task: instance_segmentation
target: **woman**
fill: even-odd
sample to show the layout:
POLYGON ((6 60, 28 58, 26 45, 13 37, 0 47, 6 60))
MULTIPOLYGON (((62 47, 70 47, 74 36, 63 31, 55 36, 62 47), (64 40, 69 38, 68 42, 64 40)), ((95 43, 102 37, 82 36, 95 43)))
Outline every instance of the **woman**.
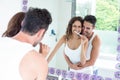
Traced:
POLYGON ((86 60, 86 52, 88 44, 88 41, 86 37, 80 34, 81 33, 83 20, 81 17, 74 17, 69 21, 68 26, 66 32, 66 34, 62 36, 62 38, 60 39, 55 47, 48 58, 48 62, 50 61, 57 51, 62 45, 63 44, 65 44, 64 49, 64 55, 69 67, 70 67, 70 70, 77 70, 81 69, 78 67, 81 66, 85 64, 86 60))
POLYGON ((8 24, 7 30, 3 33, 2 37, 13 37, 14 36, 20 31, 21 27, 21 23, 24 18, 25 14, 25 12, 19 12, 15 14, 10 20, 8 24))

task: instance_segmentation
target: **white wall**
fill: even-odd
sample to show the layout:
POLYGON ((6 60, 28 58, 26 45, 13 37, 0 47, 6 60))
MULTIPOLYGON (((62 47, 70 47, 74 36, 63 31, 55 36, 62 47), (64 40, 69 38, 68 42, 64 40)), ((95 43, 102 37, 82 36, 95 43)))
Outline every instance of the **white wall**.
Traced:
POLYGON ((21 8, 22 4, 22 0, 9 0, 11 1, 5 0, 0 0, 0 37, 5 30, 6 30, 8 22, 11 17, 12 16, 17 12, 23 10, 21 8))
MULTIPOLYGON (((71 10, 72 2, 69 0, 70 1, 66 0, 59 0, 59 6, 58 4, 59 8, 58 6, 59 11, 58 18, 58 35, 57 39, 58 37, 58 41, 61 37, 62 36, 64 35, 67 27, 67 25, 71 17, 71 10)), ((63 50, 64 44, 58 51, 56 55, 57 59, 56 67, 62 69, 67 69, 67 64, 63 56, 63 50)))

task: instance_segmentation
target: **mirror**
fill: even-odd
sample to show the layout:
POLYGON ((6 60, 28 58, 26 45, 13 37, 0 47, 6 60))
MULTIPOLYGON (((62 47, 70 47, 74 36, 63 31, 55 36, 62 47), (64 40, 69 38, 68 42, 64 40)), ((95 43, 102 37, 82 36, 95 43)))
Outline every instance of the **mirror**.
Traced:
MULTIPOLYGON (((3 1, 1 1, 0 6, 2 7, 0 7, 2 11, 0 12, 6 12, 4 13, 0 13, 1 14, 0 25, 0 35, 3 33, 6 28, 6 25, 9 20, 10 16, 11 16, 18 11, 22 11, 20 10, 25 6, 26 6, 24 10, 29 7, 36 7, 45 8, 49 10, 50 11, 53 18, 53 21, 48 30, 47 33, 42 41, 44 43, 48 45, 51 49, 51 52, 55 46, 57 42, 61 37, 65 33, 66 29, 68 23, 71 18, 71 16, 80 15, 83 17, 87 14, 89 13, 91 14, 95 14, 98 19, 100 18, 98 17, 103 16, 105 20, 106 18, 108 22, 103 23, 100 25, 105 25, 105 23, 110 23, 109 20, 115 19, 113 23, 118 24, 115 26, 119 26, 119 27, 117 27, 113 30, 102 30, 105 29, 101 27, 97 27, 95 30, 96 33, 100 36, 102 43, 100 51, 100 54, 96 62, 94 70, 97 72, 94 74, 98 75, 98 80, 104 80, 99 78, 102 77, 106 80, 116 80, 115 77, 119 79, 120 79, 120 75, 119 77, 120 72, 118 70, 120 69, 118 61, 120 61, 120 55, 118 54, 120 51, 119 46, 117 47, 118 43, 119 41, 120 43, 120 39, 118 36, 118 32, 119 32, 120 34, 120 29, 119 29, 120 25, 119 17, 120 1, 118 0, 109 0, 106 2, 105 2, 106 0, 21 0, 12 0, 11 3, 12 4, 5 3, 8 1, 6 0, 3 1), (100 8, 97 8, 97 13, 96 12, 96 8, 93 6, 98 5, 104 9, 105 6, 107 8, 109 7, 111 11, 112 14, 110 18, 106 17, 107 15, 104 14, 109 14, 109 12, 104 12, 104 10, 100 13, 101 12, 98 12, 100 8), (27 1, 28 3, 24 5, 23 6, 22 1, 27 1), (114 7, 114 6, 118 6, 117 8, 117 12, 114 7), (104 5, 100 6, 100 4, 98 4, 98 2, 102 4, 104 3, 104 5), (9 9, 6 8, 6 5, 9 6, 9 9), (116 17, 113 15, 117 14, 118 16, 116 17), (117 13, 112 13, 112 11, 115 12, 117 13), (111 2, 114 1, 115 1, 115 3, 111 2), (116 58, 116 54, 117 56, 117 61, 116 58), (8 16, 8 12, 10 13, 8 16), (4 18, 2 17, 7 16, 4 18), (21 5, 22 3, 22 7, 21 5), (117 29, 118 31, 117 33, 117 29), (117 48, 117 50, 115 49, 117 48), (19 5, 21 6, 18 6, 19 5), (98 14, 100 15, 97 15, 98 14), (1 27, 2 26, 4 27, 1 27)), ((49 64, 50 70, 54 70, 53 69, 55 70, 53 71, 60 72, 60 70, 64 71, 68 71, 68 66, 63 56, 63 52, 64 44, 57 52, 57 53, 54 57, 49 64)), ((55 72, 53 74, 49 72, 49 75, 57 76, 57 77, 61 75, 60 73, 56 74, 55 72)), ((96 80, 95 78, 91 80, 96 80)), ((97 21, 101 22, 99 20, 97 21)), ((47 58, 49 56, 48 54, 47 58)), ((99 25, 101 24, 96 24, 99 25)), ((36 48, 38 48, 37 46, 36 48)), ((72 74, 71 72, 70 74, 72 74)), ((87 77, 86 75, 85 77, 87 77)), ((88 80, 87 78, 86 80, 88 80)))
MULTIPOLYGON (((47 1, 49 0, 39 1, 35 1, 29 0, 29 6, 34 6, 46 8, 50 10, 52 14, 53 18, 53 22, 51 25, 49 30, 48 31, 48 35, 49 36, 45 37, 43 41, 44 42, 48 44, 51 48, 51 52, 57 42, 64 33, 65 33, 67 24, 71 17, 72 16, 76 15, 80 15, 84 17, 85 15, 91 13, 89 14, 94 14, 96 13, 97 17, 101 16, 99 14, 103 15, 102 16, 102 18, 108 15, 104 15, 107 14, 111 13, 108 7, 113 7, 113 5, 118 5, 118 0, 114 0, 115 1, 117 1, 112 4, 112 2, 113 0, 110 0, 110 2, 108 2, 105 0, 86 0, 82 1, 78 0, 55 0, 47 1), (101 6, 99 5, 103 4, 105 9, 106 7, 108 11, 107 12, 103 12, 98 11, 96 12, 95 5, 97 6, 97 10, 100 10, 101 6), (57 35, 53 35, 52 36, 51 31, 53 28, 56 34, 57 35), (45 39, 46 38, 47 40, 46 42, 45 40, 45 39), (112 6, 108 5, 111 4, 112 6), (48 41, 48 38, 49 40, 49 42, 47 42, 48 41), (104 13, 102 14, 100 13, 104 13), (75 3, 77 4, 74 4, 75 3), (77 10, 74 10, 75 9, 77 10)), ((117 41, 118 33, 117 35, 118 21, 119 20, 118 17, 120 15, 118 15, 119 11, 120 10, 117 10, 118 13, 116 13, 117 15, 117 20, 115 20, 117 25, 116 29, 112 30, 113 29, 104 30, 104 26, 103 28, 98 27, 95 31, 100 36, 102 43, 100 51, 100 54, 96 62, 95 66, 95 70, 98 72, 94 73, 99 76, 108 77, 112 78, 113 79, 115 78, 114 73, 114 72, 118 70, 116 70, 115 66, 117 63, 116 59, 117 51, 116 52, 117 41)), ((68 66, 63 56, 63 52, 64 44, 57 52, 57 53, 49 64, 49 68, 50 67, 57 69, 64 70, 68 70, 68 66)), ((111 19, 115 19, 113 18, 115 17, 110 14, 112 16, 110 16, 111 18, 108 17, 104 18, 108 20, 111 19)), ((107 27, 107 22, 105 22, 98 26, 100 26, 102 27, 103 24, 106 24, 107 27)), ((115 8, 117 9, 119 8, 115 6, 113 9, 115 8)), ((100 22, 98 19, 98 23, 100 22)), ((109 24, 109 21, 108 22, 109 24)))
MULTIPOLYGON (((103 9, 100 13, 100 11, 96 11, 96 10, 100 10, 100 7, 102 6, 102 9, 107 7, 107 6, 110 7, 110 5, 108 5, 111 2, 105 2, 105 0, 86 0, 84 1, 76 0, 76 5, 77 6, 74 6, 75 4, 72 3, 75 3, 73 0, 73 2, 69 0, 65 0, 63 2, 63 0, 58 3, 60 4, 60 2, 62 3, 64 3, 60 5, 63 5, 64 5, 64 6, 61 6, 62 10, 60 9, 59 8, 60 12, 64 12, 64 14, 61 13, 61 14, 58 13, 60 17, 62 15, 62 17, 65 19, 63 20, 67 19, 63 16, 65 13, 69 16, 69 18, 64 22, 60 21, 62 19, 60 18, 59 23, 60 22, 61 22, 59 26, 61 26, 62 24, 62 28, 58 28, 58 30, 64 29, 64 30, 63 34, 65 32, 65 28, 63 28, 63 26, 66 26, 68 21, 69 21, 70 17, 69 15, 67 13, 69 12, 72 16, 72 14, 71 11, 73 11, 75 10, 71 10, 70 11, 65 8, 68 7, 69 7, 70 4, 72 8, 70 9, 75 9, 73 8, 76 7, 76 12, 75 13, 73 12, 73 16, 74 16, 74 14, 83 16, 83 17, 88 14, 94 14, 94 16, 96 12, 96 16, 104 21, 102 24, 102 25, 97 24, 97 25, 103 27, 101 26, 105 26, 103 28, 97 27, 95 31, 100 37, 102 42, 101 48, 100 50, 100 54, 96 62, 95 67, 95 72, 97 73, 94 73, 95 75, 102 76, 105 78, 108 77, 112 78, 114 80, 115 78, 114 72, 116 71, 115 65, 117 64, 116 57, 117 54, 116 47, 118 43, 117 42, 117 38, 118 36, 117 31, 117 27, 113 29, 102 29, 109 25, 106 25, 107 22, 105 22, 108 18, 108 21, 110 19, 108 15, 106 18, 102 18, 104 17, 110 13, 105 13, 104 13, 103 9), (67 6, 65 5, 63 4, 67 4, 69 5, 67 6), (95 9, 95 5, 96 3, 96 8, 98 9, 95 9), (106 5, 104 8, 102 5, 106 5), (101 15, 102 17, 101 19, 100 17, 101 15), (67 12, 65 11, 68 11, 68 12, 67 12), (98 14, 99 12, 99 16, 98 14), (64 23, 66 22, 66 24, 64 23), (103 14, 105 15, 102 15, 103 14), (106 20, 103 20, 104 19, 106 20), (106 73, 107 72, 109 73, 106 73)), ((53 67, 57 69, 66 70, 68 70, 68 67, 66 62, 63 56, 63 52, 64 44, 57 52, 56 56, 55 56, 51 62, 50 61, 49 67, 53 67)), ((59 31, 55 31, 57 32, 57 40, 59 40, 59 39, 62 34, 63 33, 59 31)), ((117 24, 116 26, 118 26, 118 21, 119 12, 117 9, 117 15, 116 19, 117 18, 116 22, 117 24)), ((110 14, 111 19, 112 19, 115 19, 113 18, 115 17, 110 14)), ((116 4, 118 5, 118 2, 114 2, 113 7, 115 3, 116 4)), ((113 23, 112 20, 111 21, 111 22, 107 21, 109 22, 107 23, 113 23)), ((98 24, 100 21, 101 20, 98 20, 98 24)), ((117 1, 119 0, 115 0, 117 1)))
MULTIPOLYGON (((43 40, 43 42, 47 44, 51 47, 51 52, 55 46, 57 42, 65 32, 68 22, 71 18, 71 16, 80 15, 83 17, 88 14, 91 14, 96 15, 97 19, 98 19, 97 26, 100 26, 96 28, 95 31, 100 37, 102 43, 100 51, 100 54, 96 62, 94 70, 95 70, 94 75, 101 76, 105 79, 107 80, 111 80, 111 79, 115 80, 115 76, 114 74, 117 70, 115 67, 117 63, 116 58, 117 52, 116 47, 118 43, 117 41, 118 35, 117 31, 118 25, 119 10, 118 9, 118 0, 112 0, 108 1, 104 0, 83 0, 85 1, 79 0, 43 0, 45 1, 40 0, 32 1, 34 0, 29 0, 28 5, 29 6, 39 7, 43 8, 47 8, 51 12, 53 19, 53 21, 43 40), (111 13, 110 10, 111 11, 110 7, 115 11, 116 9, 116 12, 111 13), (52 30, 54 30, 55 35, 51 34, 52 30), (105 24, 107 23, 116 23, 114 24, 105 24), (105 11, 104 8, 109 11, 105 11), (112 16, 114 14, 117 16, 112 16), (107 25, 107 29, 105 29, 106 27, 107 25), (112 27, 109 26, 112 25, 112 27), (101 21, 99 20, 102 19, 101 21), (116 7, 117 5, 117 9, 116 7), (104 22, 101 22, 102 21, 104 22)), ((62 47, 58 50, 56 54, 52 60, 49 64, 50 70, 52 75, 57 76, 61 75, 59 70, 64 71, 68 71, 68 66, 63 56, 63 51, 64 45, 62 45, 62 47), (55 71, 60 73, 55 73, 55 71)), ((91 79, 94 80, 96 79, 91 79)), ((103 79, 98 79, 101 80, 103 79)))

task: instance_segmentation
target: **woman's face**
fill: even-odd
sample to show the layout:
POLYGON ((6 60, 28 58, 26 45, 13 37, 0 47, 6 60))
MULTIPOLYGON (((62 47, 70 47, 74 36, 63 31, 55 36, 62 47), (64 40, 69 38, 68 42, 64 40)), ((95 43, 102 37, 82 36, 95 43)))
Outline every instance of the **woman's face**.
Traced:
POLYGON ((75 31, 79 33, 81 33, 82 27, 82 26, 81 22, 77 20, 78 21, 75 21, 72 25, 72 33, 75 34, 76 34, 75 31))

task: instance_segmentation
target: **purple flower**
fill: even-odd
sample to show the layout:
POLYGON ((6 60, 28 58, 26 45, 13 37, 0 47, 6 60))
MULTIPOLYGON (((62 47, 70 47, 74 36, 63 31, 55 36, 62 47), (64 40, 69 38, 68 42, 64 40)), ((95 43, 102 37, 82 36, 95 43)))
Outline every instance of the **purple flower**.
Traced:
POLYGON ((116 61, 120 61, 120 54, 118 54, 116 59, 118 60, 116 61))
POLYGON ((118 27, 118 31, 120 34, 120 27, 118 27))
POLYGON ((114 73, 115 77, 116 78, 120 79, 120 71, 118 71, 114 73))
POLYGON ((91 75, 90 80, 97 80, 97 76, 95 75, 91 75))
POLYGON ((82 80, 82 73, 77 73, 76 75, 76 79, 78 80, 82 80))
POLYGON ((104 80, 103 77, 99 76, 98 75, 96 80, 104 80))
POLYGON ((61 75, 61 71, 62 70, 58 69, 57 68, 56 73, 58 76, 61 75))
POLYGON ((83 80, 89 80, 89 74, 83 74, 83 80))
POLYGON ((73 79, 75 74, 74 72, 70 71, 69 74, 69 78, 73 79))
POLYGON ((117 67, 115 68, 120 70, 120 63, 117 63, 115 67, 117 67))
POLYGON ((26 5, 28 2, 28 0, 23 0, 23 5, 26 5))
POLYGON ((120 52, 120 45, 117 46, 117 51, 120 52))
POLYGON ((120 42, 120 37, 118 37, 118 42, 120 42))
POLYGON ((49 72, 50 74, 54 74, 55 72, 55 68, 49 68, 49 72))
POLYGON ((67 71, 63 70, 62 73, 62 77, 65 78, 66 78, 67 74, 67 71))
POLYGON ((25 12, 27 11, 27 6, 23 6, 22 10, 25 12))
POLYGON ((113 80, 110 78, 105 78, 105 80, 113 80))

